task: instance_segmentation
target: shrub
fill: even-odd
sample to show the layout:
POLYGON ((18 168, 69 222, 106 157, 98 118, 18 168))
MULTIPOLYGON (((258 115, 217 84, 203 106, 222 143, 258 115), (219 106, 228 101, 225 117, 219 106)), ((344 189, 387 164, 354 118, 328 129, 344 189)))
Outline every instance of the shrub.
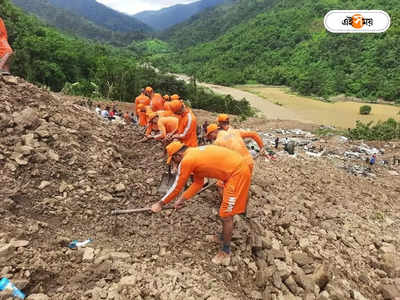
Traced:
POLYGON ((377 123, 373 126, 373 122, 365 123, 358 121, 356 123, 356 127, 348 131, 348 136, 353 139, 360 140, 360 139, 367 140, 383 140, 400 139, 400 123, 395 120, 391 118, 386 121, 377 123))
POLYGON ((370 114, 371 110, 372 110, 371 106, 367 105, 364 105, 360 107, 360 114, 362 115, 366 115, 370 114))

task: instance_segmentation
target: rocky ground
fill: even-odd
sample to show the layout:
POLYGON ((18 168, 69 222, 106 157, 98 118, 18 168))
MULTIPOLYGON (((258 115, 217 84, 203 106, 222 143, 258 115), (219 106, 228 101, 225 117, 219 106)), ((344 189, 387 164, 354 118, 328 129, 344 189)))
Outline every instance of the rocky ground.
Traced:
MULTIPOLYGON (((215 266, 210 262, 218 247, 209 240, 221 228, 217 217, 218 203, 216 191, 208 191, 196 197, 180 213, 167 210, 158 215, 146 213, 132 215, 112 216, 110 210, 145 207, 160 199, 157 188, 166 166, 160 145, 152 142, 132 145, 141 135, 132 125, 104 122, 85 106, 84 100, 48 92, 15 77, 0 77, 0 276, 9 278, 33 300, 118 299, 270 299, 278 300, 395 299, 400 298, 400 176, 396 175, 400 167, 380 164, 365 174, 351 172, 341 164, 361 164, 362 157, 346 157, 345 152, 363 153, 359 141, 344 141, 337 137, 322 140, 312 136, 299 136, 292 132, 278 132, 277 128, 288 128, 288 122, 273 121, 275 125, 252 119, 242 126, 262 130, 267 143, 274 134, 309 140, 308 148, 300 147, 296 157, 279 152, 275 161, 258 157, 252 184, 248 218, 235 218, 232 265, 228 267, 215 266), (82 240, 94 239, 87 247, 75 251, 67 247, 72 240, 82 240), (306 153, 319 149, 321 143, 327 153, 317 157, 306 153)), ((368 149, 378 148, 383 158, 399 153, 399 142, 367 144, 368 149)), ((216 115, 198 111, 201 121, 207 117, 212 120, 216 115)), ((9 294, 0 292, 0 299, 11 299, 9 294)), ((307 124, 302 130, 311 130, 307 124)))

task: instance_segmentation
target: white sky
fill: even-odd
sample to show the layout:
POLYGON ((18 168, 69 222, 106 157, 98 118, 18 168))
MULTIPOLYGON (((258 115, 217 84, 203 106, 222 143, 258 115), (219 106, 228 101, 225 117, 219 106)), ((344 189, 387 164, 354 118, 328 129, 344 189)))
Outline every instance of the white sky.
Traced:
POLYGON ((178 4, 186 4, 198 1, 199 0, 97 0, 97 2, 101 3, 121 12, 129 14, 134 14, 146 10, 159 10, 159 9, 171 6, 178 4))

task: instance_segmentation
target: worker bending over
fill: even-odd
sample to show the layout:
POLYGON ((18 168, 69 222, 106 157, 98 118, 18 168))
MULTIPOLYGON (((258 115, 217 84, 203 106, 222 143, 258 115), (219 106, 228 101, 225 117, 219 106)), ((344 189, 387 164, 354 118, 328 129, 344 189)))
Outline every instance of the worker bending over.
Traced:
POLYGON ((172 137, 179 140, 187 146, 192 147, 197 147, 198 143, 197 136, 197 121, 195 116, 191 109, 185 106, 180 100, 174 100, 169 103, 169 107, 172 112, 178 116, 179 116, 178 133, 172 137))
POLYGON ((177 175, 174 183, 164 197, 158 202, 152 205, 152 211, 155 213, 161 212, 163 206, 167 204, 177 197, 185 185, 191 174, 193 174, 193 183, 174 204, 175 209, 181 209, 184 205, 185 201, 190 199, 200 191, 204 183, 204 178, 214 178, 224 182, 225 187, 219 212, 223 224, 222 235, 218 240, 222 242, 222 247, 212 261, 216 264, 230 265, 231 251, 230 246, 233 228, 233 215, 245 213, 247 205, 251 176, 248 165, 241 155, 229 149, 223 147, 212 145, 190 148, 178 141, 174 141, 166 147, 168 155, 167 163, 174 162, 178 165, 177 175))
POLYGON ((244 138, 251 138, 255 140, 260 148, 260 153, 265 153, 264 145, 262 140, 259 135, 255 132, 249 131, 239 130, 231 128, 226 131, 218 128, 217 124, 210 124, 207 128, 207 138, 215 144, 232 150, 240 154, 245 159, 249 166, 251 173, 252 173, 254 166, 254 162, 253 158, 248 149, 243 139, 244 138))
POLYGON ((178 128, 178 118, 173 116, 168 116, 170 117, 162 117, 158 118, 157 124, 159 132, 159 134, 152 137, 155 139, 157 139, 165 141, 172 139, 172 137, 177 130, 178 128))

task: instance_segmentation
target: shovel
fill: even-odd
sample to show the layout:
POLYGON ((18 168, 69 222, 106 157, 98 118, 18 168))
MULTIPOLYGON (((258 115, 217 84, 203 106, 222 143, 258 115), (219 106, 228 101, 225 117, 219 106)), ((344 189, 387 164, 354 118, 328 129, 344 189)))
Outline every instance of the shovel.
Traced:
MULTIPOLYGON (((151 207, 148 207, 144 208, 135 209, 119 210, 113 210, 111 213, 111 215, 131 214, 134 213, 151 212, 151 207)), ((197 194, 197 195, 208 189, 216 184, 216 182, 212 182, 214 183, 210 183, 206 186, 201 189, 197 194)), ((163 210, 168 209, 174 209, 174 207, 164 207, 163 210)))
MULTIPOLYGON (((134 213, 151 212, 151 207, 148 207, 144 208, 135 209, 119 210, 113 210, 111 213, 111 215, 131 214, 134 213)), ((174 209, 174 207, 166 207, 162 209, 164 210, 167 209, 174 209)))
POLYGON ((158 192, 161 194, 165 194, 168 190, 171 185, 172 187, 173 181, 174 183, 175 178, 174 174, 171 173, 171 167, 169 167, 168 172, 164 173, 162 176, 161 182, 159 188, 158 187, 158 192))

